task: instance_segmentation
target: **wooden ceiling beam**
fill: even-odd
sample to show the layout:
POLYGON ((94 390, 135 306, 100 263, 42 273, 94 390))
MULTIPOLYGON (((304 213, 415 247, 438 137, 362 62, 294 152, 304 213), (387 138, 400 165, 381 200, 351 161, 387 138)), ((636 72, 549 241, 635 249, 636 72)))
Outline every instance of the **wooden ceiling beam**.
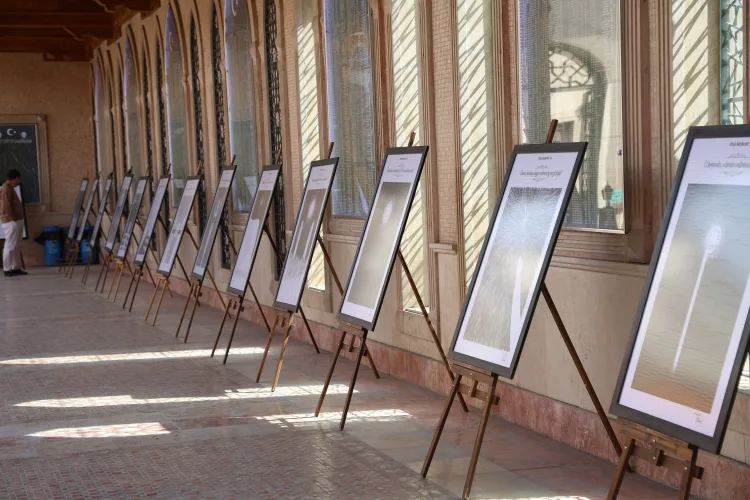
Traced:
POLYGON ((103 25, 101 26, 77 27, 56 26, 38 27, 0 27, 0 37, 9 36, 38 37, 50 36, 68 38, 90 38, 102 40, 113 40, 119 36, 119 30, 115 29, 112 25, 103 25))
POLYGON ((105 12, 96 13, 92 12, 79 12, 75 13, 67 12, 0 12, 0 27, 45 27, 56 26, 72 28, 101 27, 113 24, 111 15, 105 12))
POLYGON ((97 3, 109 11, 113 11, 118 8, 123 8, 135 12, 149 12, 158 8, 160 4, 160 0, 93 0, 97 3))
POLYGON ((89 44, 84 42, 80 42, 70 38, 67 39, 55 37, 25 37, 11 36, 9 37, 0 37, 0 52, 4 51, 13 52, 43 52, 50 49, 69 50, 74 50, 89 44))

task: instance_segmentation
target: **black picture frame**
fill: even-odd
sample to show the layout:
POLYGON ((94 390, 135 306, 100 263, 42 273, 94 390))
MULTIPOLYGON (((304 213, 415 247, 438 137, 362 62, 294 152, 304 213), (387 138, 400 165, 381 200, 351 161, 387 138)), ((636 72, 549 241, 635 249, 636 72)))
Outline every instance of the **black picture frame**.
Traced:
POLYGON ((136 251, 133 261, 135 265, 142 266, 145 262, 149 247, 155 231, 156 226, 169 185, 171 175, 161 176, 158 182, 154 197, 151 204, 150 211, 143 229, 140 243, 136 251))
POLYGON ((709 436, 655 416, 620 404, 623 388, 634 350, 657 268, 660 261, 666 237, 674 212, 675 204, 678 196, 694 141, 698 139, 725 138, 743 138, 750 142, 750 125, 733 125, 729 126, 713 126, 693 127, 689 129, 681 158, 677 169, 668 201, 661 224, 657 241, 654 248, 643 290, 617 382, 610 409, 612 414, 689 443, 712 453, 718 453, 722 445, 735 399, 742 367, 748 351, 748 340, 750 336, 750 311, 745 322, 733 364, 713 435, 709 436))
POLYGON ((185 181, 185 185, 172 222, 165 246, 164 252, 160 261, 157 267, 157 273, 167 277, 171 275, 181 244, 190 216, 193 210, 193 206, 198 193, 198 184, 192 194, 188 195, 190 198, 186 197, 188 183, 193 182, 201 183, 202 175, 186 177, 185 181), (174 256, 168 256, 167 251, 171 234, 179 231, 179 236, 177 236, 176 249, 174 256), (189 209, 182 220, 177 219, 181 207, 184 202, 189 204, 189 209), (162 264, 166 258, 171 258, 171 262, 168 263, 167 269, 162 269, 162 264))
POLYGON ((82 178, 76 198, 73 210, 70 224, 68 229, 67 238, 68 240, 72 240, 75 238, 81 213, 86 192, 88 188, 89 181, 88 177, 82 178))
MULTIPOLYGON (((242 258, 243 252, 242 244, 240 245, 234 267, 230 276, 227 292, 231 293, 242 299, 246 293, 247 283, 253 269, 262 237, 263 233, 263 229, 261 226, 250 250, 249 261, 249 271, 245 286, 242 290, 232 287, 231 282, 237 267, 237 263, 242 258)), ((248 218, 243 235, 243 241, 250 222, 250 216, 254 211, 255 207, 258 202, 258 193, 263 180, 263 176, 267 173, 275 173, 272 189, 271 187, 271 193, 275 192, 280 176, 282 165, 272 165, 264 167, 259 177, 258 187, 254 196, 252 205, 248 214, 248 218)), ((271 196, 263 211, 263 223, 267 220, 272 202, 272 196, 271 196)))
POLYGON ((115 253, 116 258, 124 260, 126 259, 130 241, 132 237, 133 233, 141 206, 147 192, 150 180, 149 176, 143 176, 138 179, 135 190, 129 213, 127 217, 118 248, 115 253))
POLYGON ((100 180, 99 176, 96 176, 91 183, 91 189, 85 204, 85 208, 81 218, 81 222, 76 233, 75 241, 79 244, 83 239, 85 229, 93 204, 94 199, 98 190, 100 180))
POLYGON ((100 230, 107 203, 110 196, 112 184, 113 184, 113 174, 110 173, 105 180, 104 188, 97 209, 97 215, 93 229, 89 239, 89 245, 92 249, 96 245, 100 230))
POLYGON ((413 146, 409 147, 401 147, 387 148, 380 169, 381 175, 376 189, 372 199, 370 209, 354 257, 339 309, 338 318, 371 331, 375 328, 382 306, 392 273, 397 253, 399 252, 401 243, 410 212, 414 197, 418 188, 429 148, 428 146, 413 146), (370 321, 354 316, 342 312, 347 297, 348 297, 364 240, 371 222, 374 206, 383 185, 383 173, 389 156, 408 155, 421 155, 415 179, 409 190, 404 216, 399 228, 395 245, 390 255, 386 257, 388 261, 385 278, 378 292, 378 297, 372 320, 370 321))
POLYGON ((105 242, 105 250, 111 254, 114 249, 115 241, 120 228, 120 225, 124 210, 124 207, 129 197, 130 188, 132 184, 133 176, 130 174, 124 176, 120 189, 115 208, 110 221, 110 225, 105 242))
POLYGON ((470 282, 450 346, 448 354, 448 358, 480 368, 507 379, 513 379, 518 363, 534 313, 564 219, 573 189, 579 173, 587 147, 587 143, 583 142, 571 143, 531 144, 516 145, 513 149, 500 193, 498 197, 489 223, 489 227, 470 282), (562 203, 554 223, 554 227, 531 298, 530 303, 509 368, 486 360, 455 351, 456 346, 477 281, 496 222, 501 205, 506 195, 508 183, 518 154, 543 154, 546 153, 578 153, 564 194, 562 203))
MULTIPOLYGON (((291 242, 294 242, 297 231, 300 229, 299 224, 304 204, 305 199, 308 193, 308 187, 310 179, 314 170, 319 167, 333 165, 333 171, 324 195, 323 206, 320 216, 316 222, 314 234, 319 234, 323 219, 325 215, 326 209, 335 177, 339 161, 338 157, 330 158, 311 162, 311 166, 306 180, 302 198, 295 221, 295 227, 291 242)), ((315 243, 314 243, 303 272, 304 278, 298 294, 295 303, 287 303, 283 302, 278 299, 278 294, 281 287, 281 282, 284 278, 284 272, 291 255, 291 251, 287 255, 282 270, 278 289, 274 299, 273 307, 282 310, 294 313, 298 311, 302 295, 306 286, 309 270, 314 252, 315 243)))
POLYGON ((203 280, 210 264, 210 259, 223 215, 225 206, 231 192, 236 171, 236 166, 226 166, 221 172, 215 193, 213 199, 211 209, 208 215, 202 236, 191 273, 192 277, 199 281, 203 280), (195 269, 199 264, 199 260, 204 252, 205 254, 205 262, 200 262, 203 266, 203 272, 195 269), (227 187, 222 187, 222 182, 226 180, 225 176, 229 176, 229 181, 227 187))

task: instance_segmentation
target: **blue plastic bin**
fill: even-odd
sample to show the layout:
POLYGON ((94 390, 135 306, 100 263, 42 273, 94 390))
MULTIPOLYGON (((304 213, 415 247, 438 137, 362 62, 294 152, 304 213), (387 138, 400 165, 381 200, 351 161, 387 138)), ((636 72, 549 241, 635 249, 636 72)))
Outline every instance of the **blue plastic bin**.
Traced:
POLYGON ((43 233, 54 233, 54 235, 45 235, 44 248, 44 265, 51 266, 57 265, 62 257, 62 245, 58 237, 60 229, 58 226, 50 226, 43 229, 43 233))

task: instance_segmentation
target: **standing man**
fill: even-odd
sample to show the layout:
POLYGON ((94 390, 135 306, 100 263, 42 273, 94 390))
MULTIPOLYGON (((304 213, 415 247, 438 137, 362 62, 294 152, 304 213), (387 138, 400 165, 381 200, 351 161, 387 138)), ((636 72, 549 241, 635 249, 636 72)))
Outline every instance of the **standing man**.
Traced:
POLYGON ((5 242, 3 254, 3 261, 4 275, 8 277, 28 274, 20 268, 21 259, 20 254, 20 243, 23 233, 23 221, 24 215, 22 203, 14 189, 20 182, 20 174, 18 170, 12 169, 6 175, 6 181, 0 188, 0 218, 5 236, 5 242))

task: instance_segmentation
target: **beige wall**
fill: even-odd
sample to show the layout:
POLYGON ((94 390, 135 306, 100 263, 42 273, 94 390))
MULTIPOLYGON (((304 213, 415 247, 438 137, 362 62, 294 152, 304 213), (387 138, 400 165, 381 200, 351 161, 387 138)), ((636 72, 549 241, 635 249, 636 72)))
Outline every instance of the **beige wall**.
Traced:
MULTIPOLYGON (((47 225, 68 226, 81 178, 87 175, 92 179, 95 172, 94 145, 91 110, 91 66, 86 63, 60 62, 45 62, 40 54, 22 54, 0 53, 0 115, 44 115, 46 119, 50 193, 49 206, 27 206, 29 232, 32 239, 47 225)), ((22 246, 27 264, 38 262, 42 256, 42 247, 30 240, 22 246)))

